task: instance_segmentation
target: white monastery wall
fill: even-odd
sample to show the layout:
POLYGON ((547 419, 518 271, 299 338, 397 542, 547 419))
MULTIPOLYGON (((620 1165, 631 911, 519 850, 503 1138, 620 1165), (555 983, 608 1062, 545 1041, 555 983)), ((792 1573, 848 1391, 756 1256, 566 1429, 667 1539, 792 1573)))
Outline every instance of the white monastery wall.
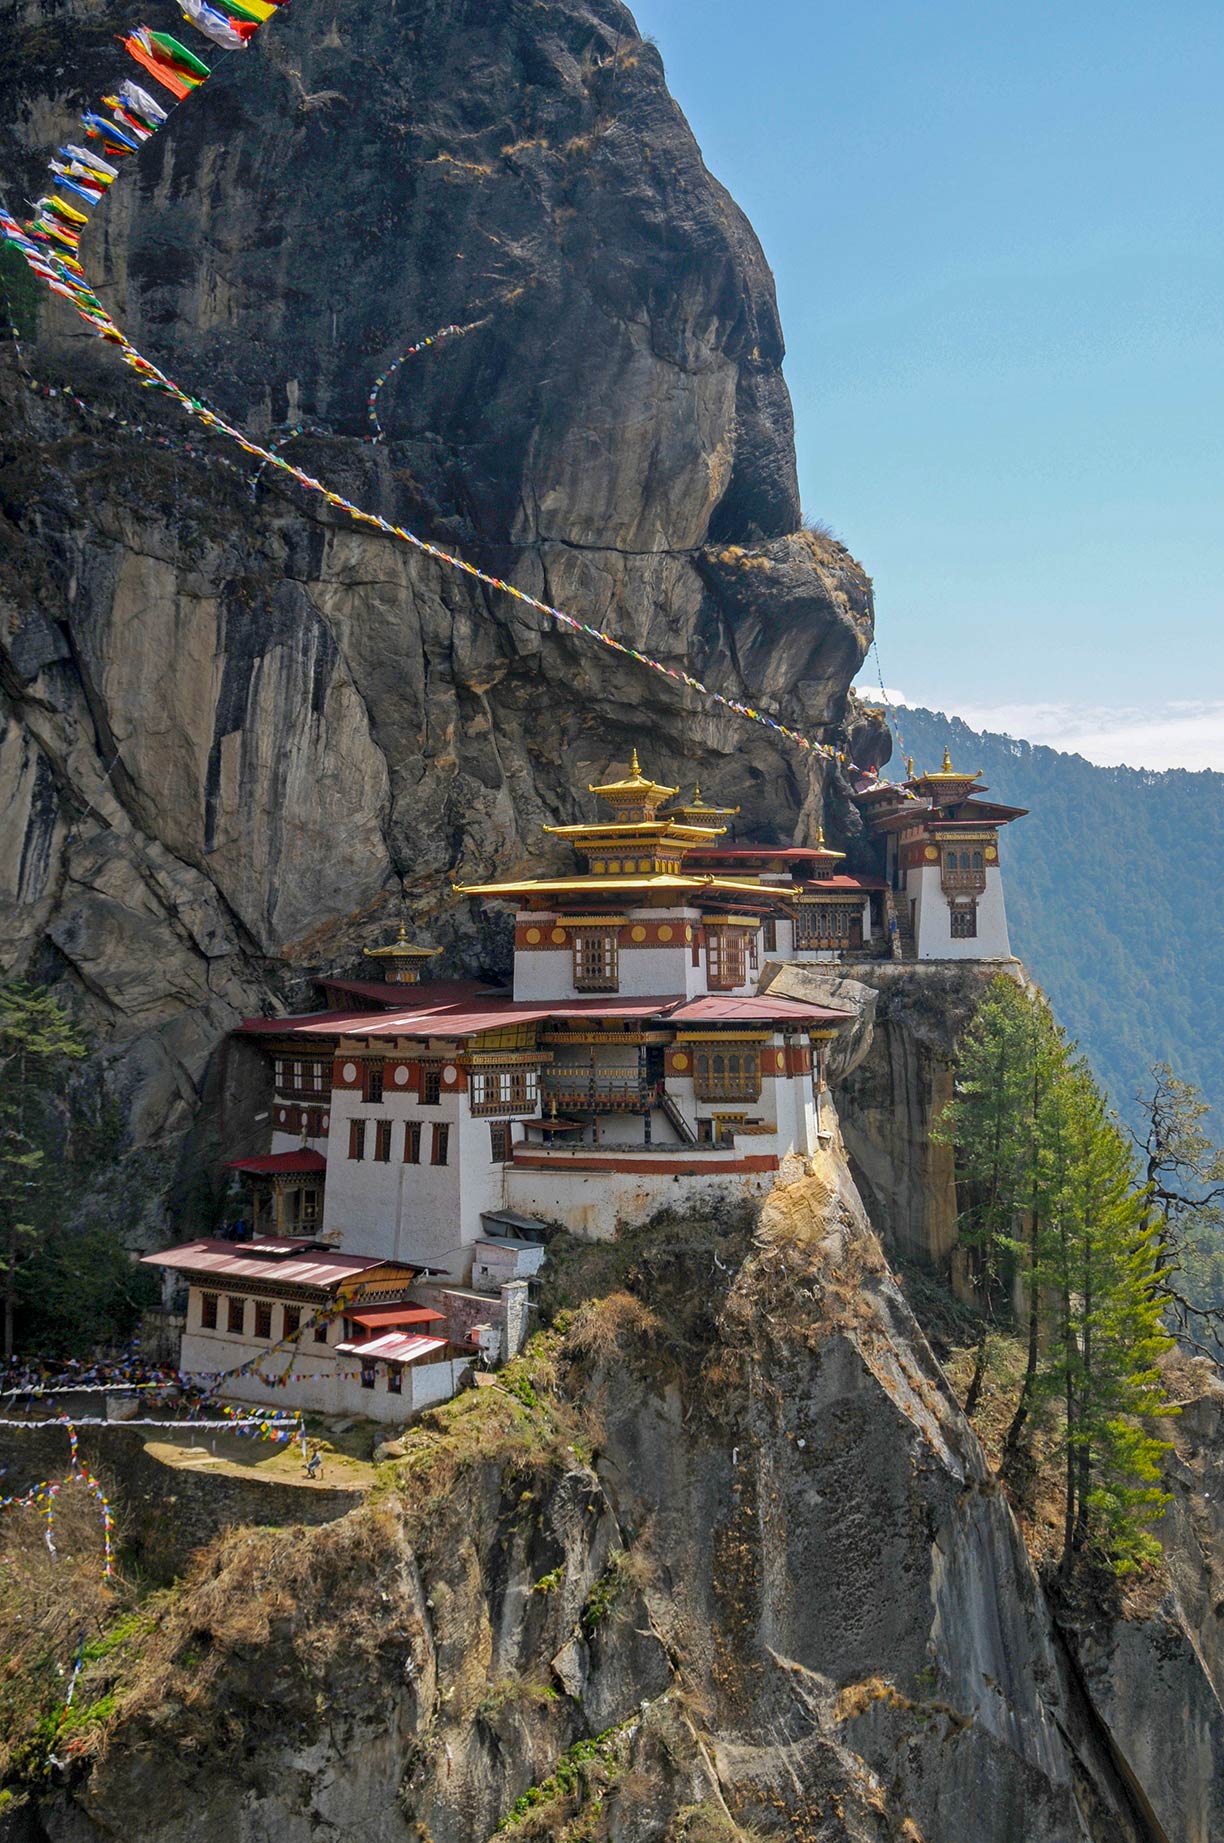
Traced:
POLYGON ((645 1174, 567 1169, 559 1163, 546 1169, 511 1167, 508 1172, 509 1207, 548 1220, 560 1221, 574 1233, 592 1240, 611 1239, 622 1222, 637 1222, 666 1206, 688 1205, 727 1196, 756 1196, 766 1193, 777 1180, 777 1172, 721 1173, 676 1179, 672 1173, 645 1174))
POLYGON ((951 910, 942 886, 940 866, 913 867, 907 872, 906 900, 915 899, 914 929, 918 959, 986 960, 1011 957, 1001 873, 997 866, 986 867, 985 887, 977 898, 977 935, 966 939, 953 939, 951 935, 951 910))

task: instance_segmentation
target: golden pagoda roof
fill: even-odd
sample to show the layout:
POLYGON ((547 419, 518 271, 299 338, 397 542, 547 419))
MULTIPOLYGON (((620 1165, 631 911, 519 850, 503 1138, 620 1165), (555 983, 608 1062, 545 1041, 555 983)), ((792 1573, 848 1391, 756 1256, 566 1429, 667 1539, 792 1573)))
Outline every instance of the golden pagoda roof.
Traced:
POLYGON ((688 875, 673 873, 659 873, 631 877, 583 876, 551 879, 533 878, 486 884, 452 886, 457 896, 508 899, 520 896, 571 895, 584 894, 594 901, 614 893, 662 893, 679 897, 689 893, 733 893, 740 896, 749 895, 770 903, 779 901, 780 890, 756 882, 720 877, 713 873, 688 875))
POLYGON ((711 819, 736 817, 740 811, 739 806, 711 806, 702 799, 699 783, 695 783, 692 799, 679 805, 675 810, 677 817, 683 816, 687 818, 693 814, 708 815, 711 819))
POLYGON ((817 838, 813 850, 829 860, 844 860, 846 854, 826 845, 822 824, 818 824, 817 838))
POLYGON ((443 949, 418 946, 408 941, 405 923, 401 921, 396 939, 390 944, 375 948, 363 948, 364 957, 402 959, 425 958, 436 957, 443 949))
POLYGON ((628 800, 639 801, 644 804, 659 804, 677 793, 679 788, 666 786, 654 782, 641 771, 635 747, 632 752, 630 775, 623 779, 602 784, 588 784, 589 791, 616 804, 623 804, 628 800))
POLYGON ((647 820, 621 820, 585 822, 560 826, 545 826, 541 829, 546 833, 576 842, 584 838, 595 840, 618 840, 622 835, 627 834, 654 841, 676 841, 691 845, 703 844, 722 836, 726 828, 693 826, 680 823, 666 815, 647 820))
POLYGON ((981 778, 983 770, 967 771, 953 770, 949 748, 945 747, 942 766, 939 771, 926 772, 921 775, 913 775, 912 758, 908 759, 911 780, 916 784, 920 785, 925 782, 935 783, 948 782, 969 782, 981 778))

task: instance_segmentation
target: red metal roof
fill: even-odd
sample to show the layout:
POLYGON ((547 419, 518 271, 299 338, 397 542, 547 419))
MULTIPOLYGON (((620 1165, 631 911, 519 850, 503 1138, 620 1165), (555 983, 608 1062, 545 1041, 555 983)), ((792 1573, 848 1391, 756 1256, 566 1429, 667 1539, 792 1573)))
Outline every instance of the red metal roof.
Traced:
MULTIPOLYGON (((604 998, 561 1000, 549 1002, 497 1000, 400 1012, 386 1015, 364 1014, 360 1026, 352 1026, 347 1034, 366 1037, 406 1035, 444 1039, 465 1036, 513 1024, 596 1017, 616 1018, 624 1021, 654 1017, 680 1001, 681 994, 636 999, 610 995, 604 998)), ((307 1026, 303 1034, 323 1032, 324 1026, 307 1026)))
POLYGON ((336 1352, 356 1356, 363 1360, 378 1359, 403 1363, 409 1363, 445 1351, 449 1340, 437 1337, 404 1335, 394 1332, 388 1332, 374 1338, 359 1342, 344 1342, 335 1346, 336 1352))
POLYGON ((258 1156, 240 1160, 228 1161, 227 1168, 255 1175, 301 1174, 321 1174, 325 1172, 327 1162, 325 1156, 315 1150, 303 1148, 276 1154, 258 1156))
POLYGON ((711 994, 694 997, 671 1011, 667 1019, 668 1024, 685 1026, 712 1024, 740 1025, 764 1022, 829 1025, 840 1025, 854 1014, 845 1011, 811 1004, 767 993, 759 995, 740 996, 711 994))
POLYGON ((444 1314, 430 1308, 410 1303, 396 1305, 385 1305, 352 1312, 348 1315, 354 1322, 368 1329, 381 1327, 398 1328, 413 1324, 420 1325, 430 1322, 444 1322, 444 1314))
POLYGON ((327 977, 319 979, 318 983, 324 990, 376 1001, 389 1010, 398 1010, 409 1004, 419 1001, 429 1004, 458 1002, 473 999, 481 995, 493 997, 506 988, 485 981, 461 979, 425 981, 409 986, 382 981, 363 981, 327 977))
POLYGON ((317 1243, 269 1241, 239 1244, 219 1239, 205 1238, 141 1258, 145 1262, 188 1274, 204 1274, 217 1279, 227 1278, 285 1282, 330 1291, 374 1268, 389 1267, 405 1274, 405 1284, 425 1269, 416 1264, 348 1254, 319 1247, 317 1243))
POLYGON ((802 886, 803 890, 815 893, 832 891, 841 892, 862 893, 881 890, 886 887, 884 880, 876 877, 845 874, 835 874, 829 876, 805 881, 802 886))
POLYGON ((690 862, 720 859, 764 858, 785 861, 825 856, 839 857, 844 855, 827 847, 815 846, 781 846, 744 844, 729 846, 714 844, 685 852, 685 861, 690 862))

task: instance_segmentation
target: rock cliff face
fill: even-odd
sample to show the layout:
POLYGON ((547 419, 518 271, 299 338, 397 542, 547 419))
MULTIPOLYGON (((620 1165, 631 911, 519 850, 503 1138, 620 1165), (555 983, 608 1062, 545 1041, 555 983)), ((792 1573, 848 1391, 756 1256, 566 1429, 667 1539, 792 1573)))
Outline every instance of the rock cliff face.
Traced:
MULTIPOLYGON (((782 341, 769 271, 749 225, 708 171, 664 82, 658 54, 614 0, 407 0, 381 8, 301 0, 215 75, 127 170, 85 239, 94 280, 145 349, 188 386, 257 431, 305 421, 323 434, 296 440, 294 456, 353 497, 613 632, 827 738, 843 733, 849 682, 871 637, 870 583, 844 548, 801 529, 782 341), (423 332, 489 315, 486 327, 408 362, 382 393, 386 444, 369 446, 365 398, 373 377, 423 332)), ((69 379, 93 410, 25 390, 9 358, 0 374, 0 525, 4 658, 0 882, 6 967, 67 980, 107 1047, 137 1145, 172 1151, 193 1114, 211 1049, 235 1019, 311 967, 345 968, 405 881, 419 929, 448 949, 445 971, 497 963, 500 933, 450 899, 450 883, 539 860, 542 824, 582 816, 586 785, 642 742, 652 770, 742 805, 746 821, 788 836, 823 811, 821 773, 758 727, 716 715, 665 680, 550 630, 536 617, 233 466, 184 454, 185 427, 148 399, 59 302, 45 302, 24 356, 39 378, 69 379)), ((112 63, 95 9, 73 0, 61 10, 30 6, 3 84, 12 160, 29 178, 112 63)))
POLYGON ((1203 1843, 1218 1832, 1219 1531, 1197 1496, 1221 1449, 1220 1396, 1202 1397, 1179 1453, 1183 1489, 1170 1516, 1170 1595, 1156 1612, 1060 1633, 1006 1506, 869 1229, 836 1142, 805 1177, 752 1210, 667 1219, 553 1261, 552 1306, 571 1301, 557 1331, 497 1382, 425 1417, 364 1508, 319 1530, 240 1530, 213 1544, 186 1585, 155 1604, 88 1668, 79 1695, 108 1709, 74 1761, 0 1821, 13 1843, 147 1843, 276 1842, 475 1843, 495 1833, 593 1843, 728 1843, 758 1836, 819 1843, 1203 1843))

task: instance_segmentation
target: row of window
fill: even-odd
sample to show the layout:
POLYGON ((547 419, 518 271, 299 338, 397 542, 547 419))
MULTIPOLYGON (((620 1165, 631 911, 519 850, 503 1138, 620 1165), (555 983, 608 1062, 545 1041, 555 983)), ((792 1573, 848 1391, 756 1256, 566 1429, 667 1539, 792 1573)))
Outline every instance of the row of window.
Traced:
MULTIPOLYGON (((572 931, 573 983, 577 991, 610 992, 619 990, 619 944, 617 931, 583 928, 572 931)), ((750 965, 755 969, 759 961, 756 930, 712 929, 707 931, 706 951, 708 985, 715 990, 734 990, 746 982, 750 965)), ((776 948, 776 928, 771 928, 767 951, 776 948)), ((698 950, 694 945, 693 960, 696 966, 698 950)))
POLYGON ((331 1085, 331 1060, 321 1058, 294 1059, 277 1056, 275 1060, 275 1075, 276 1089, 281 1094, 312 1098, 328 1093, 331 1085))
POLYGON ((695 1049, 693 1057, 694 1084, 696 1096, 703 1100, 738 1099, 754 1100, 759 1098, 761 1090, 760 1056, 756 1049, 699 1048, 695 1049))
POLYGON ((957 851, 953 849, 945 851, 943 860, 945 868, 949 870, 969 870, 984 871, 983 853, 981 849, 957 851))
POLYGON ((469 1102, 472 1114, 534 1112, 539 1097, 539 1070, 533 1067, 517 1067, 503 1070, 473 1070, 469 1077, 469 1102))
MULTIPOLYGON (((365 1160, 368 1147, 375 1162, 391 1162, 393 1138, 393 1123, 389 1120, 368 1121, 362 1117, 350 1121, 348 1157, 352 1160, 365 1160)), ((411 1121, 403 1124, 402 1159, 403 1163, 418 1164, 422 1162, 422 1122, 411 1121)), ((437 1122, 432 1125, 429 1162, 437 1167, 448 1164, 450 1128, 447 1123, 437 1122)))
MULTIPOLYGON (((363 1062, 361 1074, 362 1098, 365 1103, 380 1104, 384 1098, 385 1074, 383 1062, 363 1062)), ((441 1064, 423 1063, 420 1067, 418 1090, 418 1098, 421 1104, 438 1105, 441 1098, 441 1064)))
MULTIPOLYGON (((252 1305, 254 1312, 254 1329, 250 1335, 257 1339, 270 1341, 273 1336, 273 1301, 256 1299, 252 1301, 240 1296, 203 1292, 201 1300, 201 1329, 217 1330, 223 1316, 226 1330, 231 1334, 246 1335, 247 1306, 252 1305)), ((302 1313, 301 1307, 281 1305, 281 1322, 276 1341, 295 1335, 301 1329, 302 1313)), ((314 1325, 312 1333, 313 1343, 326 1344, 328 1340, 328 1323, 324 1321, 314 1325)))
MULTIPOLYGON (((393 1124, 386 1120, 368 1123, 361 1118, 350 1121, 349 1158, 356 1160, 364 1159, 369 1144, 368 1125, 374 1125, 372 1155, 375 1162, 391 1162, 393 1142, 393 1124)), ((490 1156, 493 1163, 506 1163, 511 1155, 511 1130, 508 1121, 491 1121, 490 1126, 490 1156)), ((436 1166, 446 1166, 449 1161, 450 1127, 444 1123, 435 1123, 431 1130, 429 1163, 436 1166)), ((421 1164, 423 1139, 421 1122, 405 1123, 403 1131, 402 1163, 421 1164)))
POLYGON ((796 949, 817 949, 837 943, 862 944, 862 908, 856 904, 820 903, 800 905, 796 910, 794 926, 794 944, 796 949))

